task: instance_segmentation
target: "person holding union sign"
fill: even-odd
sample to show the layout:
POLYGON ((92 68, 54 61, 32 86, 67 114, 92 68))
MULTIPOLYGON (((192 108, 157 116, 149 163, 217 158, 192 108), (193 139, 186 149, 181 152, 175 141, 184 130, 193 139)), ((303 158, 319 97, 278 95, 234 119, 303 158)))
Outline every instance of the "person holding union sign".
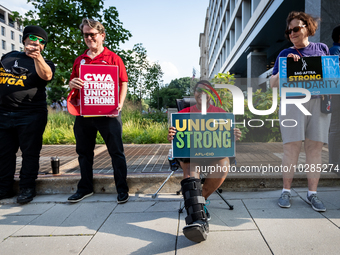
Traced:
MULTIPOLYGON (((112 160, 112 164, 114 171, 114 179, 118 195, 117 200, 118 203, 124 203, 128 201, 129 197, 128 193, 129 189, 127 183, 127 168, 122 139, 122 129, 121 120, 119 114, 123 106, 127 91, 127 86, 128 78, 124 64, 121 58, 103 45, 105 38, 105 28, 100 22, 90 19, 84 18, 80 26, 81 31, 88 49, 74 61, 72 73, 70 78, 69 87, 72 89, 68 98, 68 109, 71 114, 76 115, 80 115, 76 106, 78 92, 84 87, 85 82, 80 77, 80 69, 81 65, 85 65, 94 72, 103 65, 109 65, 118 66, 119 86, 117 114, 112 114, 105 116, 87 117, 89 116, 77 116, 74 125, 74 132, 76 140, 76 150, 79 156, 78 158, 81 172, 81 178, 78 184, 78 188, 76 193, 67 199, 71 202, 78 202, 87 197, 93 195, 93 165, 94 151, 97 133, 99 131, 105 141, 107 148, 112 160)), ((104 81, 108 83, 112 81, 110 76, 106 74, 104 81)), ((111 93, 109 92, 102 91, 102 93, 111 93)))

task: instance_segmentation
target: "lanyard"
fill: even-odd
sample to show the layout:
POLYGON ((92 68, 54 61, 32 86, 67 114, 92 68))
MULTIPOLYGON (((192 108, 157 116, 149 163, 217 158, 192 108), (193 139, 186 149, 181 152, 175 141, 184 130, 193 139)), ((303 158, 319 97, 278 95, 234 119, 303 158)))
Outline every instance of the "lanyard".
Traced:
POLYGON ((299 50, 294 46, 295 50, 298 52, 301 57, 303 57, 299 50))

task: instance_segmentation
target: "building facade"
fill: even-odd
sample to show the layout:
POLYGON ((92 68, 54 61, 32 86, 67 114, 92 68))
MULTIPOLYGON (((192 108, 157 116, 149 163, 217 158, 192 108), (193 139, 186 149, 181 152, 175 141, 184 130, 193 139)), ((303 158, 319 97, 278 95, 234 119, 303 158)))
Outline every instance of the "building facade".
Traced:
POLYGON ((202 33, 200 33, 199 43, 200 51, 200 58, 199 62, 200 68, 200 80, 208 80, 208 56, 207 58, 208 52, 208 37, 205 35, 209 33, 208 32, 209 12, 207 8, 206 16, 204 24, 204 32, 202 33))
POLYGON ((0 56, 1 56, 8 52, 15 50, 19 51, 23 51, 22 36, 23 27, 12 19, 11 14, 12 16, 12 12, 6 8, 4 6, 0 5, 0 56))
POLYGON ((285 48, 293 45, 285 39, 284 34, 286 27, 286 19, 290 11, 303 11, 321 19, 316 35, 309 39, 313 42, 322 42, 331 47, 332 43, 331 37, 332 29, 340 23, 340 2, 329 0, 210 0, 207 10, 206 21, 204 31, 200 36, 201 58, 200 56, 201 74, 201 78, 211 79, 218 73, 224 73, 229 71, 239 78, 237 84, 243 90, 250 86, 255 90, 259 88, 266 90, 269 85, 268 79, 271 75, 271 71, 279 52, 285 48))

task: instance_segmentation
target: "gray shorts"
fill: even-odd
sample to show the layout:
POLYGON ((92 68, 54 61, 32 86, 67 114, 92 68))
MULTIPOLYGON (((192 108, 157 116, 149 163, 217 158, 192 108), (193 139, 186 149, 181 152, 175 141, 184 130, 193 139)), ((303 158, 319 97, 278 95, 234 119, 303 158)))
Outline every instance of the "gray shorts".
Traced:
POLYGON ((299 141, 303 141, 307 138, 314 141, 320 141, 318 142, 328 143, 328 137, 331 115, 332 114, 327 114, 321 113, 320 106, 321 102, 321 98, 317 98, 315 99, 311 99, 309 102, 302 104, 312 115, 307 116, 302 113, 300 109, 295 106, 297 105, 290 104, 286 105, 286 115, 281 115, 281 108, 279 114, 281 135, 282 135, 283 144, 291 142, 299 141))

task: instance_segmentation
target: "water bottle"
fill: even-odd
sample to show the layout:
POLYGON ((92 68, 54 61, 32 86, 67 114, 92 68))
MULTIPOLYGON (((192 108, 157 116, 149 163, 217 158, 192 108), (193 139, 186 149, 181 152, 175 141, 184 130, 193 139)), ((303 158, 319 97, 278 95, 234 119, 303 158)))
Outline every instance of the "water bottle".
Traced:
POLYGON ((176 171, 179 167, 178 161, 174 158, 173 159, 172 153, 172 149, 169 149, 168 160, 169 160, 170 168, 172 171, 176 171))
POLYGON ((169 161, 172 160, 173 160, 172 153, 172 149, 169 149, 168 157, 169 161))
POLYGON ((60 162, 59 158, 57 156, 55 157, 51 157, 51 161, 52 173, 55 174, 59 174, 59 170, 60 162))

